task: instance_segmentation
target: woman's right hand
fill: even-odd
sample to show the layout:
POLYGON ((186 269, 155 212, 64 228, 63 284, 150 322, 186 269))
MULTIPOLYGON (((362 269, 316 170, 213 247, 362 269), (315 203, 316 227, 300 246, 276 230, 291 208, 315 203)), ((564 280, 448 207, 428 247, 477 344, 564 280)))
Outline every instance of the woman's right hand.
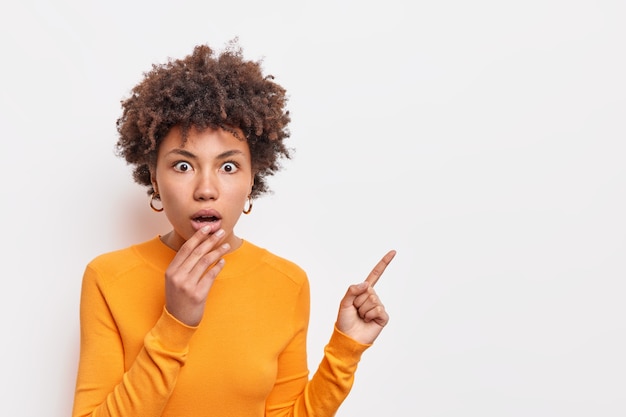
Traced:
POLYGON ((189 326, 197 326, 202 319, 209 291, 216 277, 225 264, 222 257, 230 248, 229 244, 218 245, 225 232, 221 229, 211 234, 211 226, 206 226, 199 230, 181 246, 165 273, 165 288, 166 310, 179 321, 189 326))

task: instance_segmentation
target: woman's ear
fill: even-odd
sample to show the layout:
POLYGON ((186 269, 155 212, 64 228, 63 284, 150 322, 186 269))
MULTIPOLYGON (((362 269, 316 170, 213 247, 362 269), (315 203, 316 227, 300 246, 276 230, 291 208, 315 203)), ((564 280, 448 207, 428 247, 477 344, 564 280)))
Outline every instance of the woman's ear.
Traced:
POLYGON ((152 186, 156 194, 158 194, 158 184, 157 182, 154 174, 151 174, 151 180, 152 186))

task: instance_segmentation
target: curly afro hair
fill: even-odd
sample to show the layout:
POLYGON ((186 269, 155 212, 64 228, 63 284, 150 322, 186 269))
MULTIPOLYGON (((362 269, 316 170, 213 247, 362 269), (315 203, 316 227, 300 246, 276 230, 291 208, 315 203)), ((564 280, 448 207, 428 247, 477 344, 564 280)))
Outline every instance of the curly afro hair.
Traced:
POLYGON ((254 198, 270 191, 265 179, 281 169, 280 158, 291 158, 290 151, 283 142, 290 134, 287 128, 291 116, 285 108, 287 101, 285 89, 276 83, 271 75, 264 76, 260 61, 245 60, 236 38, 228 43, 224 51, 217 54, 207 45, 196 46, 191 54, 182 59, 172 60, 160 65, 154 64, 151 70, 143 74, 143 80, 132 89, 129 97, 121 102, 123 111, 122 115, 117 121, 118 140, 116 147, 118 156, 124 157, 128 164, 133 166, 133 177, 136 182, 148 187, 148 194, 154 193, 150 172, 155 166, 159 145, 173 126, 181 126, 184 141, 190 128, 221 128, 229 131, 241 140, 247 140, 251 153, 252 167, 255 173, 254 184, 250 197, 254 198), (245 137, 241 137, 237 129, 241 130, 245 137))

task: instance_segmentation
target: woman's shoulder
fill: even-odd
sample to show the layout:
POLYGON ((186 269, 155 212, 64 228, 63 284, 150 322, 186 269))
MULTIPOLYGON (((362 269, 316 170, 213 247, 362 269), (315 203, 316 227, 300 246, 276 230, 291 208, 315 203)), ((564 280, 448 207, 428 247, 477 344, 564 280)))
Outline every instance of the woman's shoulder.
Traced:
POLYGON ((248 241, 244 241, 243 248, 248 254, 250 254, 266 267, 284 275, 289 278, 300 283, 307 280, 307 276, 305 270, 296 263, 265 248, 256 245, 248 241))
MULTIPOLYGON (((159 259, 163 257, 163 254, 157 255, 164 250, 158 236, 148 241, 103 253, 95 257, 88 263, 87 268, 97 271, 102 275, 111 276, 122 274, 139 266, 149 265, 157 263, 159 259)), ((161 265, 153 265, 158 268, 161 265)))

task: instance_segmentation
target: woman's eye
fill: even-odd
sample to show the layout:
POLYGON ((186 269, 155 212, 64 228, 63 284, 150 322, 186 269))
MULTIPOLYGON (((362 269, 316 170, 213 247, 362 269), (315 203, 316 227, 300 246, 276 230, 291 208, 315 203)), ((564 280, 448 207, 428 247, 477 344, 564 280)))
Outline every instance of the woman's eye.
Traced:
POLYGON ((222 170, 228 173, 233 173, 237 171, 238 169, 237 165, 235 163, 231 162, 227 162, 222 165, 222 170))
POLYGON ((186 172, 192 169, 189 163, 182 161, 181 162, 177 162, 174 166, 174 169, 180 172, 186 172))

